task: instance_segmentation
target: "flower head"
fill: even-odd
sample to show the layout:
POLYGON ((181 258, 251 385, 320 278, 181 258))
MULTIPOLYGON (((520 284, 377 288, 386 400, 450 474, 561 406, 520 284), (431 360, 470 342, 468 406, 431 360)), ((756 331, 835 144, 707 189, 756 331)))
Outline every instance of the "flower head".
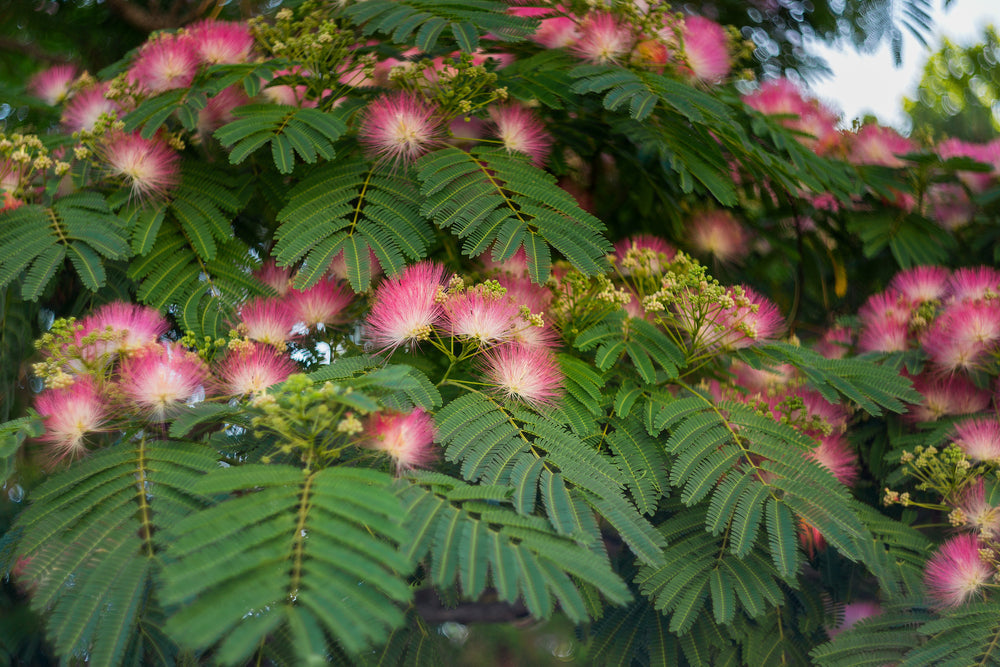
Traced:
POLYGON ((989 393, 977 387, 962 375, 951 375, 943 378, 935 378, 920 376, 913 379, 914 387, 925 399, 918 405, 912 406, 906 417, 915 421, 935 421, 943 416, 952 415, 972 414, 985 410, 990 401, 989 393))
POLYGON ((689 16, 684 19, 683 28, 683 52, 687 64, 696 79, 709 82, 718 82, 728 74, 731 66, 726 35, 721 25, 702 16, 689 16))
POLYGON ((222 394, 229 396, 236 396, 262 394, 267 388, 284 381, 293 373, 297 371, 297 366, 288 356, 277 351, 273 346, 257 343, 253 343, 248 346, 231 349, 218 368, 219 388, 222 394))
POLYGON ((470 289, 450 297, 444 304, 444 310, 447 323, 447 329, 452 336, 475 340, 481 345, 489 345, 511 339, 514 333, 520 308, 509 298, 488 293, 479 289, 470 289))
POLYGON ((788 79, 775 79, 763 83, 759 89, 743 98, 746 104, 763 113, 775 115, 794 116, 794 118, 784 118, 779 122, 786 127, 808 135, 807 137, 797 137, 800 142, 822 154, 839 144, 840 137, 836 129, 838 116, 815 100, 806 100, 797 86, 788 79))
POLYGON ((956 424, 953 437, 954 441, 966 454, 972 460, 978 462, 983 461, 1000 463, 1000 422, 992 418, 974 418, 956 424))
POLYGON ((860 129, 851 139, 850 151, 848 157, 850 161, 856 164, 868 164, 895 167, 902 167, 905 163, 897 156, 913 152, 915 147, 912 141, 890 128, 874 124, 869 124, 860 129))
POLYGON ((657 275, 663 272, 668 262, 673 259, 676 254, 676 249, 664 240, 658 237, 647 234, 638 234, 618 241, 614 247, 614 251, 618 268, 622 275, 657 275))
POLYGON ((248 104, 250 100, 240 86, 229 86, 207 100, 207 105, 198 112, 197 129, 203 135, 208 135, 234 119, 233 111, 238 107, 248 104))
POLYGON ((716 341, 724 347, 738 349, 751 346, 756 341, 776 338, 785 327, 784 318, 776 304, 748 287, 742 287, 743 297, 736 295, 734 307, 721 311, 715 322, 725 328, 716 341))
POLYGON ((339 321, 341 314, 350 303, 353 295, 341 286, 337 281, 329 280, 322 280, 306 290, 291 289, 288 294, 294 316, 298 322, 302 322, 307 327, 315 327, 319 325, 331 325, 339 321))
POLYGON ((611 14, 603 12, 595 12, 588 15, 581 25, 579 38, 570 47, 573 52, 581 58, 596 64, 602 64, 618 62, 631 52, 634 40, 631 29, 627 25, 622 23, 611 14))
POLYGON ((942 607, 957 607, 971 600, 991 580, 993 572, 991 567, 982 561, 979 554, 980 545, 976 536, 969 534, 959 534, 945 541, 925 566, 924 581, 930 596, 942 607))
POLYGON ((78 338, 82 338, 94 333, 102 334, 110 330, 112 338, 108 339, 101 337, 83 351, 85 358, 95 358, 105 354, 117 354, 130 353, 156 343, 169 329, 169 323, 156 309, 126 302, 107 303, 82 320, 78 338))
POLYGON ((977 267, 964 267, 956 270, 949 278, 947 282, 946 291, 952 301, 980 300, 1000 297, 1000 270, 985 266, 977 267))
POLYGON ((87 451, 83 439, 87 433, 99 431, 107 420, 107 399, 99 395, 95 386, 89 377, 79 377, 70 387, 47 390, 37 396, 35 408, 45 421, 45 434, 40 438, 50 446, 49 455, 54 463, 67 459, 74 459, 87 451))
POLYGON ((153 94, 189 86, 193 80, 199 66, 199 58, 196 45, 189 35, 180 34, 160 33, 152 38, 141 48, 129 72, 129 78, 137 83, 149 93, 153 94))
POLYGON ((906 323, 888 319, 874 319, 864 324, 859 336, 858 348, 861 353, 873 352, 901 352, 908 349, 908 328, 906 323))
POLYGON ((408 470, 418 467, 428 467, 438 455, 432 445, 435 433, 432 417, 419 408, 409 413, 395 413, 381 412, 372 414, 369 420, 367 431, 369 438, 365 443, 368 448, 383 451, 392 458, 398 471, 408 470))
POLYGON ((107 82, 95 85, 89 86, 76 92, 66 105, 61 119, 64 129, 70 133, 81 131, 92 131, 102 113, 114 115, 119 108, 118 103, 105 97, 108 86, 107 82))
POLYGON ((741 223, 727 210, 720 209, 701 213, 691 218, 687 225, 690 243, 700 253, 711 256, 724 263, 739 263, 749 252, 749 235, 741 223))
POLYGON ((376 291, 373 304, 368 318, 367 337, 378 349, 393 349, 405 344, 413 344, 429 337, 435 325, 439 324, 443 311, 437 297, 439 289, 444 286, 445 268, 438 264, 426 261, 411 265, 400 275, 384 281, 376 291))
POLYGON ((942 300, 946 296, 950 273, 948 269, 938 266, 924 265, 901 271, 895 275, 889 284, 889 289, 894 290, 910 303, 919 303, 942 300))
POLYGON ((77 75, 77 71, 75 65, 65 64, 51 67, 35 74, 28 83, 28 91, 51 106, 55 106, 64 100, 69 92, 70 87, 77 75))
POLYGON ((831 472, 838 481, 846 486, 851 486, 856 480, 858 476, 858 460, 857 453, 853 450, 845 437, 837 432, 820 438, 819 445, 807 453, 808 457, 818 463, 831 472))
POLYGON ((179 155, 164 141, 157 137, 146 139, 135 133, 113 132, 104 141, 100 149, 101 154, 112 175, 123 177, 131 187, 133 195, 140 198, 165 196, 180 180, 179 155))
POLYGON ((974 531, 986 539, 995 539, 1000 536, 1000 508, 987 501, 984 480, 980 477, 962 493, 956 505, 961 511, 960 515, 964 520, 964 527, 974 531))
POLYGON ((195 50, 201 61, 210 64, 235 64, 247 62, 250 58, 254 43, 254 39, 246 24, 213 20, 205 20, 188 27, 188 33, 195 46, 195 50))
POLYGON ((291 269, 287 267, 279 268, 272 258, 262 264, 253 274, 260 282, 270 287, 276 292, 278 296, 285 296, 291 288, 292 280, 292 273, 291 269))
POLYGON ((536 408, 553 404, 561 392, 562 373, 554 356, 545 348, 528 346, 520 343, 509 343, 496 346, 485 353, 485 359, 482 370, 487 382, 495 386, 507 400, 520 400, 536 408))
POLYGON ((987 355, 1000 340, 1000 304, 994 301, 955 302, 940 313, 922 339, 922 345, 929 358, 938 369, 949 372, 961 370, 968 371, 981 365, 987 355))
POLYGON ((203 389, 203 384, 208 374, 204 362, 196 355, 173 345, 165 344, 144 348, 122 363, 120 387, 125 397, 141 410, 150 412, 156 418, 162 420, 171 409, 179 404, 195 398, 203 389))
POLYGON ((239 311, 239 325, 249 339, 276 346, 280 351, 284 349, 286 341, 291 340, 294 336, 292 330, 297 321, 295 313, 290 304, 283 300, 274 298, 259 297, 249 300, 243 304, 239 311))
POLYGON ((359 140, 371 158, 406 164, 410 164, 441 141, 443 129, 442 120, 438 117, 436 108, 412 93, 396 92, 379 97, 370 103, 363 115, 358 132, 359 140))
POLYGON ((537 167, 542 167, 551 149, 552 139, 544 125, 530 110, 515 104, 504 104, 506 105, 490 107, 489 112, 493 133, 500 139, 506 151, 522 153, 530 157, 533 165, 537 167))

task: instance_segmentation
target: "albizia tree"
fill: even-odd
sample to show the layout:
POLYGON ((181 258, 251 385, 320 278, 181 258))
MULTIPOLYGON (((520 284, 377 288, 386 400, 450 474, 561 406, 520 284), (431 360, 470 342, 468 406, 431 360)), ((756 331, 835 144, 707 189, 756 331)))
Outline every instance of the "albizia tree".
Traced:
MULTIPOLYGON (((0 564, 15 588, 11 604, 29 605, 45 624, 45 652, 65 662, 163 664, 435 663, 442 607, 458 620, 564 616, 580 628, 589 660, 619 664, 866 664, 993 663, 1000 616, 991 583, 998 570, 1000 273, 992 267, 1000 144, 923 146, 877 125, 838 132, 836 116, 787 80, 735 81, 745 49, 731 29, 663 6, 370 0, 360 3, 309 3, 243 24, 207 20, 155 36, 100 75, 63 65, 38 73, 26 86, 52 110, 0 138, 0 284, 4 291, 3 364, 23 371, 8 392, 0 450, 15 517, 0 541, 0 564)), ((35 647, 23 630, 7 656, 23 660, 35 647)))

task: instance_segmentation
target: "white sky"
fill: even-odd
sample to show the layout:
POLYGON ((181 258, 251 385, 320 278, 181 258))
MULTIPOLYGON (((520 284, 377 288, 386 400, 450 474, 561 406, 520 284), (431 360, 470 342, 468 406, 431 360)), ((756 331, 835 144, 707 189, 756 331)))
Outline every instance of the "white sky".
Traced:
POLYGON ((888 44, 873 54, 858 54, 849 46, 828 47, 822 44, 814 44, 811 49, 826 59, 834 73, 834 77, 815 82, 811 87, 814 94, 830 106, 843 112, 845 124, 867 113, 874 113, 882 123, 903 130, 908 130, 908 122, 901 101, 904 96, 913 98, 920 79, 923 66, 930 54, 937 49, 943 35, 962 46, 977 42, 985 27, 990 24, 1000 27, 1000 0, 954 0, 946 11, 941 8, 944 0, 933 0, 935 33, 928 41, 932 51, 927 50, 904 29, 903 65, 896 69, 888 44))

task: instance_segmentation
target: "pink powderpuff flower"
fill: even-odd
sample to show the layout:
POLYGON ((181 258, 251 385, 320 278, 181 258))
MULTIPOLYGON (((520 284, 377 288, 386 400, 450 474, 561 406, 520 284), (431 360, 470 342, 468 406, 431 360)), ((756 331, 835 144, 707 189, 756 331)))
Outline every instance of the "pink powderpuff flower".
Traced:
POLYGON ((840 359, 846 356, 852 345, 853 341, 853 334, 850 328, 835 326, 826 331, 820 339, 813 346, 814 351, 829 359, 840 359))
POLYGON ((210 19, 198 22, 188 27, 188 33, 195 46, 195 52, 201 61, 210 65, 221 64, 235 64, 248 62, 251 57, 254 44, 254 39, 246 24, 213 20, 210 19))
POLYGON ((749 235, 741 223, 727 210, 714 210, 696 214, 687 222, 688 238, 693 248, 702 255, 710 255, 724 264, 739 264, 749 253, 749 235))
POLYGON ((242 305, 239 310, 239 331, 244 332, 247 338, 274 346, 280 350, 284 351, 286 342, 296 337, 292 331, 297 321, 295 313, 289 303, 281 299, 262 297, 258 297, 249 300, 242 305))
POLYGON ((567 16, 559 16, 557 17, 545 18, 540 21, 539 27, 531 37, 532 41, 548 49, 566 48, 578 43, 581 37, 580 27, 575 19, 567 16))
POLYGON ((521 277, 528 277, 527 256, 523 245, 516 250, 512 256, 501 262, 494 260, 491 252, 486 252, 480 256, 486 271, 499 271, 501 275, 507 275, 521 277))
POLYGON ((711 83, 717 83, 728 75, 731 65, 726 34, 722 26, 715 22, 700 16, 689 16, 684 18, 683 29, 683 50, 685 61, 696 79, 711 83))
POLYGON ((474 340, 482 346, 486 346, 509 340, 513 337, 519 314, 519 306, 505 296, 499 297, 474 288, 452 296, 443 304, 446 322, 445 327, 451 336, 474 340))
POLYGON ((828 636, 832 639, 842 632, 849 629, 863 619, 880 615, 883 611, 877 602, 868 600, 864 600, 847 604, 843 606, 843 619, 837 626, 826 628, 828 636))
POLYGON ((74 94, 65 107, 61 120, 64 129, 69 133, 81 131, 92 131, 95 125, 102 114, 107 114, 115 116, 120 107, 118 103, 105 97, 109 84, 103 83, 93 85, 78 91, 74 94))
POLYGON ((224 89, 214 96, 208 99, 206 106, 198 112, 197 129, 200 134, 204 136, 210 135, 216 130, 235 119, 233 112, 237 107, 249 104, 250 100, 241 87, 231 86, 224 89))
POLYGON ((123 178, 130 186, 133 196, 140 199, 165 197, 180 181, 179 156, 165 141, 157 137, 146 139, 135 133, 113 132, 105 138, 98 150, 111 175, 123 178))
POLYGON ((925 206, 929 208, 928 216, 932 219, 942 228, 949 231, 954 231, 968 224, 974 216, 976 209, 966 192, 961 185, 954 183, 935 183, 930 186, 927 192, 925 206))
POLYGON ((996 347, 996 343, 1000 340, 1000 303, 990 302, 959 302, 951 305, 938 315, 934 322, 921 338, 922 346, 933 364, 941 370, 951 372, 962 370, 968 371, 981 365, 988 353, 996 347))
POLYGON ((74 65, 64 64, 53 66, 32 76, 27 87, 29 93, 43 100, 50 106, 54 106, 62 102, 67 97, 70 87, 77 75, 77 70, 74 65))
POLYGON ((48 455, 53 465, 67 459, 71 460, 84 454, 87 450, 83 440, 88 433, 100 431, 108 419, 107 398, 99 394, 95 385, 89 377, 81 376, 69 387, 46 390, 36 397, 35 408, 45 422, 45 433, 40 439, 49 445, 48 455))
MULTIPOLYGON (((330 275, 336 279, 343 281, 348 281, 348 272, 343 250, 341 251, 331 260, 329 268, 330 275)), ((373 249, 369 246, 369 267, 373 279, 382 274, 382 268, 373 249)))
POLYGON ((124 360, 121 368, 120 387, 124 396, 141 411, 148 411, 156 419, 162 421, 171 409, 182 403, 196 398, 203 394, 208 371, 203 361, 195 354, 168 343, 158 346, 145 348, 124 360))
POLYGON ((112 355, 133 353, 145 347, 155 344, 170 328, 169 323, 157 309, 126 302, 111 302, 103 306, 82 320, 81 329, 77 334, 78 340, 92 333, 104 333, 109 331, 116 335, 110 340, 98 340, 82 351, 85 358, 92 360, 104 355, 112 355))
POLYGON ((546 311, 552 303, 553 297, 551 290, 544 286, 532 282, 528 276, 501 274, 496 279, 507 291, 506 296, 512 300, 517 306, 525 306, 533 313, 537 314, 546 311))
POLYGON ((658 237, 647 234, 638 234, 618 241, 614 246, 614 253, 618 269, 622 275, 626 276, 638 273, 648 275, 658 275, 662 273, 668 263, 676 256, 676 249, 664 240, 658 237))
POLYGON ((294 316, 297 322, 301 322, 308 328, 331 325, 340 321, 341 314, 351 301, 352 295, 336 281, 322 279, 319 283, 305 290, 292 289, 288 294, 294 316))
POLYGON ((849 416, 844 406, 838 403, 830 403, 818 392, 800 388, 794 393, 802 398, 807 413, 812 417, 818 417, 831 427, 833 433, 842 433, 846 431, 849 416))
POLYGON ((777 388, 785 386, 796 375, 796 369, 788 364, 783 364, 770 368, 756 369, 741 361, 735 359, 730 366, 729 370, 733 377, 733 384, 737 387, 750 393, 766 393, 777 388))
POLYGON ((979 172, 965 171, 956 172, 958 177, 973 193, 981 193, 988 189, 995 177, 996 166, 1000 161, 1000 144, 993 142, 986 144, 975 144, 952 138, 938 143, 934 148, 940 158, 944 160, 956 157, 964 157, 971 158, 979 162, 994 166, 994 171, 979 172))
POLYGON ((850 137, 849 145, 848 160, 854 164, 871 165, 879 165, 899 168, 906 164, 899 156, 913 152, 916 148, 913 142, 891 128, 868 124, 850 137))
POLYGON ((912 311, 912 300, 908 299, 895 289, 890 288, 885 291, 873 295, 867 299, 857 313, 863 327, 882 321, 890 321, 906 328, 909 324, 912 311))
POLYGON ((851 486, 858 479, 858 454, 853 450, 845 437, 837 432, 820 437, 818 446, 806 453, 807 457, 815 461, 831 472, 840 483, 846 486, 851 486))
POLYGON ((945 290, 948 295, 950 301, 975 301, 987 299, 996 299, 1000 294, 1000 271, 986 266, 966 267, 958 269, 949 277, 945 290))
POLYGON ((922 375, 913 379, 913 387, 925 398, 920 404, 911 406, 906 418, 914 422, 935 421, 943 416, 970 414, 980 412, 986 409, 990 401, 989 393, 976 387, 970 380, 960 375, 953 375, 942 378, 922 375))
POLYGON ((776 339, 784 329, 785 321, 776 304, 748 287, 742 287, 744 298, 735 297, 737 306, 723 311, 717 319, 717 323, 723 326, 725 330, 716 342, 724 348, 739 349, 751 346, 758 341, 776 339))
POLYGON ((580 35, 570 48, 578 57, 595 64, 618 63, 631 52, 635 40, 630 27, 620 22, 611 13, 595 12, 587 15, 580 28, 580 35))
POLYGON ((398 472, 431 465, 437 459, 437 453, 433 446, 435 431, 432 417, 419 408, 409 413, 394 413, 382 412, 371 414, 366 431, 369 437, 364 444, 368 448, 384 452, 390 456, 394 463, 398 472))
POLYGON ((969 534, 960 534, 946 540, 925 566, 924 581, 929 595, 943 608, 952 608, 960 606, 973 599, 992 580, 993 568, 981 559, 979 553, 980 545, 976 536, 969 534))
POLYGON ((396 92, 379 97, 371 102, 363 113, 358 132, 359 141, 372 159, 385 160, 398 165, 411 163, 440 143, 443 137, 443 124, 436 107, 410 93, 396 92))
POLYGON ((482 369, 483 374, 487 382, 495 387, 505 400, 519 400, 536 409, 552 405, 561 394, 561 386, 562 374, 554 355, 546 349, 538 347, 531 347, 518 343, 509 343, 496 346, 485 353, 482 369))
POLYGON ((1000 508, 987 502, 984 481, 981 477, 964 490, 956 505, 964 519, 964 526, 986 539, 994 539, 1000 536, 1000 508))
POLYGON ((216 372, 219 379, 218 389, 222 395, 231 396, 257 395, 264 393, 269 387, 285 381, 290 375, 298 370, 296 364, 286 355, 280 353, 272 346, 259 343, 254 343, 246 347, 238 347, 229 351, 216 372))
POLYGON ((794 118, 784 118, 779 122, 785 127, 808 135, 797 139, 804 145, 815 150, 821 155, 829 152, 840 144, 841 138, 836 129, 838 119, 836 114, 815 100, 806 100, 797 86, 788 79, 775 79, 763 83, 758 90, 743 97, 743 101, 749 106, 765 114, 773 115, 794 116, 794 118))
POLYGON ((489 108, 492 132, 502 143, 507 152, 516 152, 524 154, 531 158, 532 165, 542 168, 551 149, 552 139, 544 125, 530 110, 515 104, 507 104, 500 106, 493 106, 489 108))
POLYGON ((264 284, 273 289, 279 297, 285 296, 291 288, 292 282, 292 270, 288 267, 278 267, 273 259, 269 259, 264 262, 260 268, 253 272, 254 277, 264 284))
POLYGON ((908 327, 906 323, 902 323, 895 319, 886 318, 881 320, 873 319, 863 324, 858 341, 858 349, 860 353, 879 352, 889 353, 906 351, 909 347, 908 327))
POLYGON ((391 350, 405 344, 413 345, 422 340, 427 340, 433 332, 434 327, 440 324, 444 310, 436 297, 445 284, 445 269, 441 264, 425 261, 410 265, 402 274, 384 281, 376 291, 373 304, 368 317, 366 337, 379 350, 391 350))
POLYGON ((181 34, 159 33, 146 42, 137 55, 128 73, 130 80, 135 82, 148 93, 153 94, 189 86, 196 75, 199 64, 199 57, 196 45, 189 35, 181 34))
POLYGON ((931 301, 941 301, 947 294, 950 271, 944 267, 928 265, 923 265, 901 271, 894 276, 889 284, 889 288, 896 291, 906 300, 912 304, 918 304, 931 301))
POLYGON ((1000 421, 994 418, 974 418, 957 423, 954 429, 953 440, 966 454, 969 458, 976 462, 993 462, 1000 463, 1000 421))

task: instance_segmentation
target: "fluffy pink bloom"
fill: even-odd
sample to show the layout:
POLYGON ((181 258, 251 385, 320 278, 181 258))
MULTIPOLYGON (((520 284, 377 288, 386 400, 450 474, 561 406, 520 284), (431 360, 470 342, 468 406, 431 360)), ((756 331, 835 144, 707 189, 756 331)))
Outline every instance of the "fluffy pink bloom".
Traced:
POLYGON ((580 28, 579 38, 569 47, 578 57, 596 64, 602 64, 618 62, 631 52, 634 40, 630 27, 622 23, 611 14, 602 12, 594 12, 587 15, 580 28))
POLYGON ((731 65, 726 34, 721 25, 702 16, 690 16, 684 18, 683 29, 683 51, 686 62, 696 79, 708 82, 717 82, 723 79, 729 72, 731 65))
POLYGON ((48 444, 50 448, 48 453, 53 463, 75 458, 86 452, 84 438, 87 433, 100 431, 108 418, 107 407, 107 398, 99 395, 95 386, 89 377, 80 377, 69 387, 44 391, 36 397, 35 408, 43 419, 45 424, 45 433, 40 439, 48 444))
POLYGON ((853 335, 851 329, 844 327, 835 326, 827 330, 820 339, 813 346, 814 350, 825 357, 831 359, 839 359, 845 357, 853 342, 853 335))
POLYGON ((957 230, 970 222, 974 215, 976 209, 965 190, 958 183, 935 183, 930 186, 927 192, 925 206, 929 208, 928 215, 942 228, 951 231, 957 230))
POLYGON ((518 343, 501 344, 486 352, 482 370, 487 382, 495 387, 505 399, 522 401, 536 408, 553 404, 560 394, 562 374, 555 358, 551 352, 543 348, 531 347, 518 343))
POLYGON ((994 170, 985 172, 962 171, 957 174, 960 180, 975 193, 980 193, 985 191, 996 177, 996 167, 1000 162, 1000 143, 994 142, 986 144, 978 144, 966 142, 958 139, 947 139, 935 145, 935 150, 940 157, 945 160, 956 157, 968 157, 980 162, 994 166, 994 170))
POLYGON ((774 339, 781 333, 785 326, 784 318, 775 304, 767 298, 748 287, 743 287, 745 304, 738 297, 736 307, 726 310, 717 318, 716 323, 722 325, 726 330, 719 335, 717 342, 724 347, 734 349, 749 347, 756 341, 774 339))
MULTIPOLYGON (((343 250, 341 251, 330 261, 329 272, 334 278, 344 281, 348 281, 348 272, 343 250)), ((382 268, 373 249, 369 246, 369 253, 368 257, 371 274, 373 279, 382 274, 382 268)))
POLYGON ((978 388, 962 375, 953 375, 942 378, 933 378, 923 375, 913 379, 914 388, 925 397, 919 405, 912 406, 907 416, 911 420, 919 422, 924 421, 935 421, 943 416, 953 415, 972 414, 985 410, 990 401, 989 393, 978 388))
POLYGON ((965 489, 956 506, 964 516, 964 526, 987 539, 994 539, 1000 536, 1000 508, 989 503, 986 498, 984 480, 979 477, 975 483, 965 489))
POLYGON ((343 288, 337 281, 323 280, 313 286, 305 290, 292 289, 288 294, 296 321, 304 323, 308 327, 315 327, 319 325, 331 325, 339 321, 341 313, 349 304, 353 295, 343 288))
POLYGON ((487 252, 480 256, 482 262, 486 271, 496 271, 513 276, 528 277, 527 256, 523 246, 520 246, 511 257, 501 262, 495 261, 491 253, 487 252))
POLYGON ((800 142, 822 154, 826 153, 839 144, 841 139, 836 129, 837 115, 815 100, 806 100, 797 86, 788 79, 775 79, 763 83, 758 90, 744 97, 743 101, 751 107, 765 114, 773 115, 794 116, 789 118, 784 118, 779 122, 786 127, 806 135, 798 138, 800 142))
POLYGON ((64 64, 53 66, 32 76, 27 87, 31 94, 43 100, 50 106, 55 106, 65 99, 78 72, 74 65, 64 64))
POLYGON ((126 302, 111 302, 101 307, 82 320, 78 339, 93 333, 112 332, 113 338, 109 340, 99 340, 83 351, 86 357, 95 358, 105 354, 113 354, 130 353, 156 343, 169 329, 169 323, 156 309, 126 302))
POLYGON ((654 275, 660 274, 665 268, 666 264, 672 260, 676 254, 676 249, 664 240, 658 237, 647 234, 640 234, 628 237, 617 242, 614 247, 614 251, 619 271, 626 276, 638 272, 654 275))
POLYGON ((85 88, 76 92, 67 104, 61 118, 63 128, 69 133, 77 132, 82 130, 91 131, 102 114, 115 115, 120 106, 116 102, 105 97, 108 86, 107 82, 85 88))
POLYGON ((578 42, 581 36, 581 32, 577 21, 572 18, 564 16, 545 18, 540 21, 539 27, 533 35, 531 39, 543 47, 552 49, 570 47, 578 42))
POLYGON ((284 348, 285 343, 295 337, 292 330, 297 321, 296 315, 290 304, 285 301, 274 298, 259 297, 249 300, 241 306, 239 313, 240 329, 245 330, 246 338, 275 346, 280 349, 284 348))
POLYGON ((890 288, 883 292, 878 293, 868 298, 863 306, 859 309, 858 314, 863 326, 883 321, 889 321, 907 328, 911 316, 912 302, 895 289, 890 288))
MULTIPOLYGON (((316 107, 316 102, 312 100, 305 100, 308 88, 303 84, 293 86, 291 85, 269 85, 261 91, 261 96, 272 103, 291 106, 310 107, 316 107)), ((279 70, 274 73, 274 79, 284 76, 289 76, 302 73, 295 69, 293 70, 279 70)))
POLYGON ((949 277, 946 287, 946 292, 953 301, 980 300, 1000 296, 1000 271, 986 266, 966 267, 958 269, 949 277))
POLYGON ((443 129, 442 120, 438 117, 436 108, 413 94, 402 92, 397 92, 382 96, 371 102, 363 114, 358 133, 359 140, 371 158, 397 163, 411 163, 441 142, 443 129))
POLYGON ((519 312, 519 306, 506 297, 499 297, 484 293, 477 289, 471 289, 452 296, 444 303, 444 311, 447 324, 445 326, 450 335, 465 339, 475 340, 481 345, 490 345, 511 339, 516 328, 519 312))
POLYGON ((842 632, 852 627, 861 620, 871 617, 880 615, 882 612, 880 605, 876 602, 868 600, 864 600, 847 604, 843 606, 843 619, 836 627, 827 627, 827 633, 830 638, 835 637, 842 632))
POLYGON ((728 210, 721 209, 697 214, 687 222, 688 238, 691 245, 699 254, 710 255, 724 263, 739 263, 749 253, 749 236, 745 228, 728 210))
POLYGON ((198 112, 197 131, 203 135, 208 135, 234 119, 233 110, 250 102, 242 88, 237 86, 231 86, 224 89, 214 96, 208 99, 206 106, 198 112))
POLYGON ((171 408, 194 398, 203 391, 203 384, 208 374, 205 364, 198 356, 179 347, 164 344, 159 346, 144 348, 122 362, 120 385, 123 395, 140 410, 149 412, 156 418, 162 420, 171 408))
POLYGON ((130 185, 133 196, 140 198, 155 198, 164 196, 180 181, 179 156, 165 141, 157 137, 146 139, 135 133, 114 132, 105 139, 99 150, 104 162, 112 175, 121 177, 130 185))
POLYGON ((287 355, 280 353, 270 345, 256 343, 247 349, 238 348, 228 352, 218 369, 219 389, 223 395, 234 396, 263 393, 267 388, 284 381, 297 370, 297 366, 287 355))
POLYGON ((173 89, 186 87, 190 85, 197 71, 199 64, 199 57, 195 43, 189 35, 160 33, 149 40, 140 50, 129 72, 129 78, 137 83, 149 93, 155 94, 173 89))
POLYGON ((432 262, 426 261, 410 265, 401 275, 385 280, 377 289, 367 323, 367 338, 378 349, 392 349, 405 344, 413 344, 430 336, 435 325, 439 324, 444 310, 436 299, 439 288, 444 287, 445 267, 432 262))
POLYGON ((733 375, 733 384, 740 389, 752 393, 766 393, 771 390, 786 385, 795 375, 796 371, 793 366, 786 364, 779 365, 773 368, 756 369, 741 361, 735 359, 730 366, 729 370, 733 375))
POLYGON ((553 299, 552 291, 545 286, 534 283, 526 276, 516 276, 508 274, 500 274, 496 279, 507 291, 507 295, 517 306, 526 306, 533 313, 541 313, 548 309, 553 299))
POLYGON ((930 301, 941 300, 946 297, 950 271, 944 267, 928 265, 924 265, 901 271, 895 275, 889 284, 889 288, 897 292, 910 303, 917 304, 930 301))
POLYGON ((807 452, 807 456, 829 470, 840 483, 850 487, 858 478, 858 460, 857 453, 853 450, 845 437, 837 432, 832 434, 820 437, 818 446, 807 452))
POLYGON ((930 596, 942 607, 958 607, 974 598, 981 589, 991 581, 993 571, 991 567, 982 561, 979 555, 980 546, 976 536, 969 534, 960 534, 946 540, 925 566, 924 582, 930 596))
POLYGON ((851 137, 848 160, 856 164, 868 164, 895 167, 902 167, 905 163, 897 156, 912 153, 915 149, 914 143, 891 128, 870 124, 865 126, 851 137))
POLYGON ((537 167, 542 167, 551 149, 552 139, 544 125, 530 110, 515 104, 507 104, 500 106, 494 106, 489 109, 492 133, 498 137, 507 151, 522 153, 530 157, 533 165, 537 167))
POLYGON ((921 338, 922 346, 935 366, 946 371, 969 370, 979 366, 1000 339, 1000 303, 993 301, 985 302, 958 302, 951 305, 939 314, 932 325, 921 338))
POLYGON ((254 38, 245 24, 213 20, 205 20, 194 24, 188 28, 188 33, 194 43, 196 52, 201 61, 208 64, 235 64, 249 61, 254 43, 254 38))
POLYGON ((974 418, 956 424, 953 437, 954 442, 973 460, 977 462, 1000 462, 1000 422, 993 418, 974 418))
POLYGON ((392 458, 398 472, 420 467, 428 467, 437 457, 437 453, 433 446, 435 431, 432 418, 422 410, 417 409, 409 413, 393 413, 381 412, 372 414, 366 430, 369 438, 364 444, 369 448, 385 452, 392 458))
POLYGON ((285 296, 291 288, 292 280, 292 270, 288 267, 278 267, 273 259, 268 259, 253 274, 260 282, 270 287, 276 292, 278 296, 285 296))
POLYGON ((859 335, 858 350, 863 353, 874 352, 901 352, 907 350, 909 346, 908 325, 892 318, 878 319, 873 319, 865 322, 859 335))

